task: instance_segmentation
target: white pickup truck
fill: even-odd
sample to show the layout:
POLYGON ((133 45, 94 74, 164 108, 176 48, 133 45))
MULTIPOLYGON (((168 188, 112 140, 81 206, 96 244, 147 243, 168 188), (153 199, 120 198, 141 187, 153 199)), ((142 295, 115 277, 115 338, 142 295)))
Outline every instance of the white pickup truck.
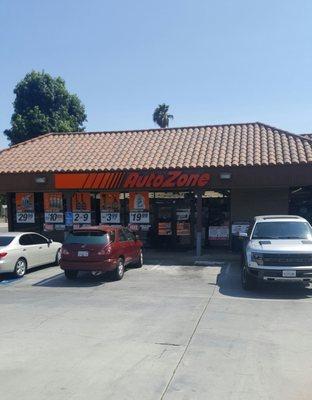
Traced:
POLYGON ((243 250, 241 276, 242 285, 245 290, 251 290, 255 287, 258 280, 275 281, 299 281, 308 282, 312 280, 312 229, 310 224, 302 217, 289 215, 285 216, 273 215, 255 217, 254 222, 250 229, 248 234, 242 233, 240 236, 247 238, 243 250))

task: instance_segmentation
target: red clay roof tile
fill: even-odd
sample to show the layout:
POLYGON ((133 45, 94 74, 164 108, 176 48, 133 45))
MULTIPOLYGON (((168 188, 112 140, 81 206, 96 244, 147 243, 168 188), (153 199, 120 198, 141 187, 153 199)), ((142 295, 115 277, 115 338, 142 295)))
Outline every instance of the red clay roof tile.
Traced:
POLYGON ((215 126, 208 126, 145 130, 138 131, 74 133, 53 133, 47 134, 4 150, 0 154, 0 173, 57 172, 92 171, 112 171, 119 170, 177 168, 250 166, 294 164, 300 163, 305 164, 312 163, 312 135, 297 135, 257 122, 246 124, 234 124, 215 126))

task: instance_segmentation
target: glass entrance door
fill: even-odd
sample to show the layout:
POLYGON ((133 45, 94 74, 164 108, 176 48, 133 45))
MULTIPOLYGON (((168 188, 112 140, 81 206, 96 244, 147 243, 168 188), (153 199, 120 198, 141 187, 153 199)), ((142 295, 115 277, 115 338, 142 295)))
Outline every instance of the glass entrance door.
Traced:
POLYGON ((152 229, 152 247, 176 250, 186 250, 192 248, 194 243, 194 216, 193 197, 186 193, 187 194, 181 193, 180 197, 168 198, 159 198, 155 197, 153 202, 154 218, 152 229))

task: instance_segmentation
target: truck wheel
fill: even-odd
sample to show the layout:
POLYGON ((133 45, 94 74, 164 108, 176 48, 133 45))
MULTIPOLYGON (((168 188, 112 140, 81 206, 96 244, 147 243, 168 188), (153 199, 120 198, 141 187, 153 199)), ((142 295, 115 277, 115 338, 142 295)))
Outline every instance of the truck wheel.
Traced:
POLYGON ((120 257, 118 260, 117 266, 113 272, 113 279, 116 280, 121 280, 123 278, 124 272, 124 262, 123 258, 120 257))
POLYGON ((75 270, 71 270, 65 269, 67 270, 64 270, 65 277, 70 280, 73 280, 77 278, 78 274, 79 271, 75 270))
POLYGON ((241 270, 241 280, 243 289, 249 291, 255 289, 256 287, 257 281, 256 283, 256 278, 255 278, 248 273, 247 270, 245 266, 243 266, 241 270))

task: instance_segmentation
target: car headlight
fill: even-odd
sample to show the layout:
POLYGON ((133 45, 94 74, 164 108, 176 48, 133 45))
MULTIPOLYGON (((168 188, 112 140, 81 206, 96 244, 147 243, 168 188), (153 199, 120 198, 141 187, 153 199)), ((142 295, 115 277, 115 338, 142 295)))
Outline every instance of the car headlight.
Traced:
POLYGON ((251 261, 253 261, 257 263, 259 265, 263 265, 263 254, 261 253, 251 253, 251 261))

